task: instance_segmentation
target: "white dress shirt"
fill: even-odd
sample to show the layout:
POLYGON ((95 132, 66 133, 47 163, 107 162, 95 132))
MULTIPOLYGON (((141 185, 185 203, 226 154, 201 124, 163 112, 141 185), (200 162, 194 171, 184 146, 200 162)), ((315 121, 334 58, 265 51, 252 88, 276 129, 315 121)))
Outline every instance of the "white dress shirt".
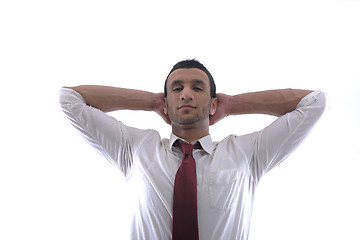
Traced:
MULTIPOLYGON (((210 135, 199 139, 202 149, 195 149, 193 154, 196 162, 199 236, 201 240, 244 240, 248 238, 250 222, 253 206, 253 200, 256 186, 263 174, 282 162, 299 144, 305 137, 323 113, 326 103, 326 94, 321 91, 316 91, 309 94, 302 99, 295 110, 280 117, 269 126, 260 131, 245 135, 230 135, 219 142, 213 142, 210 135)), ((176 172, 182 162, 182 152, 178 147, 172 146, 178 137, 171 133, 170 139, 162 139, 157 131, 151 130, 142 130, 127 126, 110 116, 95 108, 88 106, 80 94, 70 89, 62 88, 60 92, 60 103, 63 110, 73 125, 92 146, 96 149, 108 160, 117 166, 126 177, 127 181, 135 189, 136 199, 131 230, 131 239, 138 240, 170 240, 172 229, 172 212, 173 186, 176 172)))

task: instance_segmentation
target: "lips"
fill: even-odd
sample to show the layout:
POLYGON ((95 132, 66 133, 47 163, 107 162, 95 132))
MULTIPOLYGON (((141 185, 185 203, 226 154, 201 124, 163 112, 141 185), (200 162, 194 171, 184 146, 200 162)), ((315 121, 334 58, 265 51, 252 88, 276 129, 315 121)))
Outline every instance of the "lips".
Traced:
POLYGON ((181 105, 178 109, 186 108, 190 108, 195 109, 196 107, 192 105, 186 104, 185 105, 181 105))

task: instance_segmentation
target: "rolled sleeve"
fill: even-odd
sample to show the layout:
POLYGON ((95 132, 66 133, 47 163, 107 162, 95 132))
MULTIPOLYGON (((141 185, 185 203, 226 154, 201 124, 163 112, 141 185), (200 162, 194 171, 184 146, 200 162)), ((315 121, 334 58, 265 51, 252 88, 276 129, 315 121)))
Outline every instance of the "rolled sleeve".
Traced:
POLYGON ((254 144, 254 152, 251 165, 255 179, 259 180, 261 176, 280 163, 292 152, 296 149, 309 133, 313 127, 325 111, 327 99, 325 92, 319 90, 310 93, 303 98, 298 104, 295 110, 280 117, 269 126, 257 133, 254 144))
POLYGON ((76 128, 83 138, 102 155, 108 160, 119 168, 123 172, 126 177, 132 165, 132 152, 130 140, 126 126, 114 118, 95 108, 87 105, 83 97, 77 92, 71 89, 65 88, 61 88, 59 94, 59 102, 62 110, 70 121, 72 125, 76 128))

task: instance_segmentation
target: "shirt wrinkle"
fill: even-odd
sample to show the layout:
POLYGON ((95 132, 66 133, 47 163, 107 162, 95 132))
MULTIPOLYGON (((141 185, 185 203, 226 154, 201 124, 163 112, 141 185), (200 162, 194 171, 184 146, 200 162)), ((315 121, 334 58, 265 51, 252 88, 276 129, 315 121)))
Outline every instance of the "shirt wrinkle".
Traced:
MULTIPOLYGON (((204 137, 198 140, 203 149, 194 150, 193 155, 196 160, 198 205, 199 240, 247 240, 248 238, 255 188, 262 175, 282 162, 301 142, 306 136, 325 110, 326 96, 324 92, 316 91, 304 97, 299 103, 296 110, 276 119, 272 124, 260 131, 244 135, 231 135, 219 142, 213 142, 210 135, 204 137)), ((130 127, 100 111, 87 105, 81 95, 73 90, 62 88, 60 92, 60 106, 73 125, 89 143, 123 172, 134 193, 134 209, 130 235, 132 240, 144 240, 148 239, 165 240, 171 240, 173 187, 175 176, 182 159, 181 151, 174 146, 175 141, 180 138, 171 133, 170 139, 162 139, 157 131, 151 130, 143 130, 130 127)))

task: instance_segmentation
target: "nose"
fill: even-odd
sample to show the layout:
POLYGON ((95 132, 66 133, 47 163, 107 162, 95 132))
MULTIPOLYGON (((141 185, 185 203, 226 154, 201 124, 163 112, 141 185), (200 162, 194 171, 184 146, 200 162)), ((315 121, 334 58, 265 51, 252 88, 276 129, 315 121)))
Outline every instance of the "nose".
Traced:
POLYGON ((185 87, 181 92, 180 96, 181 100, 185 101, 189 100, 193 100, 194 98, 193 94, 191 90, 191 88, 185 87))

